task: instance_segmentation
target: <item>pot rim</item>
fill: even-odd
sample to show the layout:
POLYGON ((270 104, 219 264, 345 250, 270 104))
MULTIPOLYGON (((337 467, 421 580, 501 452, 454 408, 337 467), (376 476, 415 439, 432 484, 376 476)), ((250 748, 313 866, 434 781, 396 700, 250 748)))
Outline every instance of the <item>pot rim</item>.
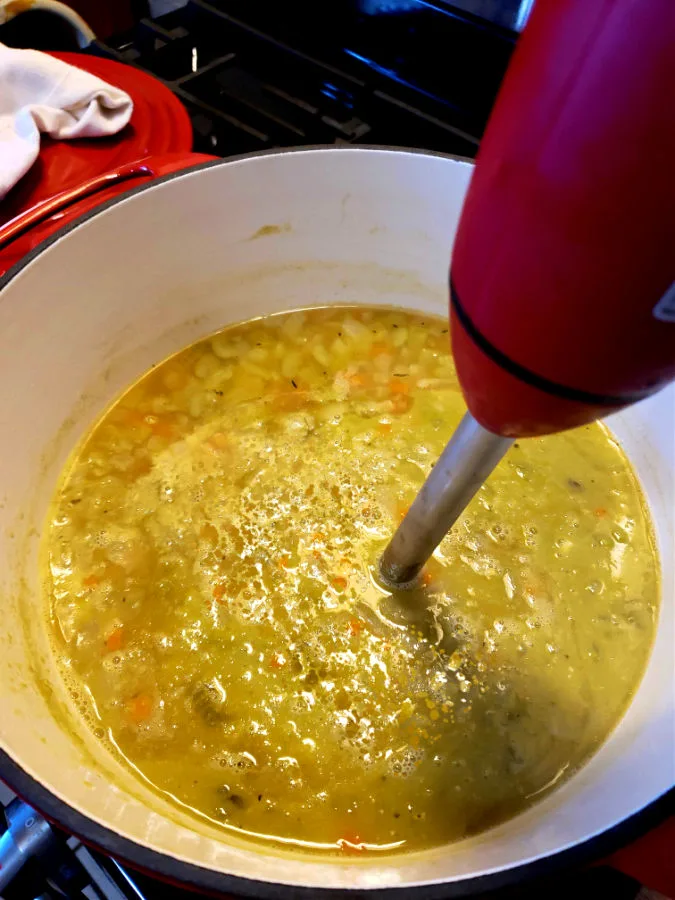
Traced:
MULTIPOLYGON (((183 860, 120 835, 106 825, 102 825, 58 797, 21 767, 7 752, 0 748, 0 779, 46 818, 92 847, 134 868, 173 884, 215 896, 227 893, 262 900, 337 900, 361 897, 365 900, 384 900, 395 897, 414 897, 418 900, 470 897, 553 875, 565 869, 578 868, 611 853, 650 830, 675 812, 675 786, 638 811, 615 825, 579 843, 550 855, 489 873, 451 881, 368 889, 319 887, 261 881, 225 873, 183 860)), ((265 150, 202 163, 162 175, 144 184, 138 184, 111 198, 57 229, 31 250, 0 277, 0 303, 2 290, 44 251, 71 231, 123 200, 191 172, 259 157, 308 152, 384 152, 439 157, 473 165, 474 161, 466 157, 412 148, 371 145, 336 147, 329 145, 310 145, 297 147, 265 150)))

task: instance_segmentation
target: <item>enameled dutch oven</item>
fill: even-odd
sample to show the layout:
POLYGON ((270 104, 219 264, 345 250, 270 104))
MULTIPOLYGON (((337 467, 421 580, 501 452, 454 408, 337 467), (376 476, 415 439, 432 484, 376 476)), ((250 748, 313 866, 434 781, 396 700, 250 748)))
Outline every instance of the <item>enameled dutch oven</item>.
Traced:
POLYGON ((285 854, 266 844, 230 840, 163 799, 118 762, 93 737, 68 698, 50 654, 38 586, 37 550, 46 506, 62 465, 75 442, 119 391, 167 355, 229 323, 300 306, 335 303, 394 304, 446 315, 448 262, 459 213, 473 167, 466 161, 422 153, 364 149, 309 149, 211 163, 153 178, 146 171, 123 185, 127 192, 64 211, 64 227, 34 247, 19 247, 21 258, 0 280, 0 609, 0 777, 50 818, 109 853, 160 876, 208 891, 269 898, 336 896, 458 897, 474 894, 601 854, 665 809, 675 778, 673 657, 675 626, 673 543, 675 504, 673 443, 675 389, 669 389, 611 419, 610 424, 636 468, 652 512, 662 561, 663 600, 656 639, 644 678, 624 718, 595 756, 564 785, 518 816, 478 836, 423 852, 342 859, 285 854))

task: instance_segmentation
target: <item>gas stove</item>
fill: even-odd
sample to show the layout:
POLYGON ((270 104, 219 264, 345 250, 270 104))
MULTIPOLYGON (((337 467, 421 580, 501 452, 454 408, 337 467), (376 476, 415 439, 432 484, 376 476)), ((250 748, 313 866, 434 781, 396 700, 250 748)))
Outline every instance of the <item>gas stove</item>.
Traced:
POLYGON ((187 107, 193 123, 196 151, 225 156, 287 146, 322 144, 388 145, 412 147, 474 157, 490 110, 515 43, 516 32, 435 4, 369 2, 308 4, 300 0, 279 6, 247 0, 191 0, 186 6, 154 19, 144 18, 128 33, 92 44, 89 51, 142 68, 165 82, 187 107), (317 5, 324 19, 320 24, 317 18, 317 5))
POLYGON ((182 900, 195 895, 163 884, 127 869, 111 858, 85 846, 77 837, 67 834, 52 826, 37 812, 19 799, 0 781, 0 900, 182 900))

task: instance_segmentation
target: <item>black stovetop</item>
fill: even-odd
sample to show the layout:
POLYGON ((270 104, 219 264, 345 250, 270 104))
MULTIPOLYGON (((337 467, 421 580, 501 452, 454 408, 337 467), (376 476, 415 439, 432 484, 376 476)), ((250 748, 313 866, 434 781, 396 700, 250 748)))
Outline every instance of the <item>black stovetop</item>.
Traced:
POLYGON ((131 32, 91 45, 92 52, 138 66, 163 80, 186 105, 193 123, 196 151, 226 156, 278 147, 318 144, 358 144, 414 147, 473 157, 515 42, 516 33, 424 3, 395 14, 367 14, 350 5, 331 0, 310 5, 298 0, 283 4, 262 3, 257 0, 192 0, 185 7, 155 19, 142 19, 131 32), (316 8, 321 8, 322 22, 317 20, 316 8))

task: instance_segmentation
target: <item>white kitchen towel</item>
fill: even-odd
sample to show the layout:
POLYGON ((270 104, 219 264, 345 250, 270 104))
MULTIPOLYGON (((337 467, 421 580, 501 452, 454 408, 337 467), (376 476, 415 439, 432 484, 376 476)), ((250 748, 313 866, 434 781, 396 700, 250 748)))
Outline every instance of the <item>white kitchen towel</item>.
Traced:
POLYGON ((32 50, 16 49, 0 44, 0 201, 34 163, 39 153, 41 131, 56 139, 89 138, 116 134, 129 122, 133 109, 132 100, 125 92, 106 83, 97 77, 44 53, 32 50))

